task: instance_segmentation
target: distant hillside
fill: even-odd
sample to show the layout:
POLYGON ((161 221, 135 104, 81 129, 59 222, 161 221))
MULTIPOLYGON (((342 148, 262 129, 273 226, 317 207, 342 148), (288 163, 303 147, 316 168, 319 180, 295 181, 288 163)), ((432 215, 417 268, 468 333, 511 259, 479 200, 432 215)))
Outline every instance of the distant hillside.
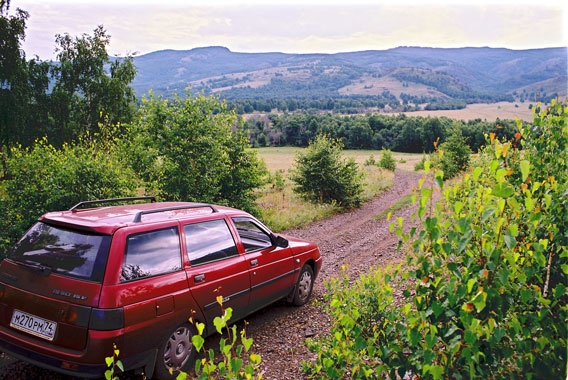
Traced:
POLYGON ((401 47, 387 50, 329 54, 237 53, 223 47, 206 47, 183 51, 166 50, 135 57, 134 63, 138 70, 133 86, 139 97, 151 90, 156 94, 168 97, 177 94, 183 95, 189 86, 193 94, 203 91, 207 94, 217 93, 229 100, 324 100, 357 98, 382 99, 382 105, 409 107, 444 105, 504 101, 547 101, 556 95, 567 96, 567 48, 552 48, 528 50, 515 50, 491 48, 458 48, 452 49, 409 47, 401 47))

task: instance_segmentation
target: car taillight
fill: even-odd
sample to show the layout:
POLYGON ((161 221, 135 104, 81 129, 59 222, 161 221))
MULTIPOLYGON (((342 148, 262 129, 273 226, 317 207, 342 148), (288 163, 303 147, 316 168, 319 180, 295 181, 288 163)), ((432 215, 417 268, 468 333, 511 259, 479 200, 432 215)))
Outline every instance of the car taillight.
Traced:
POLYGON ((96 330, 102 330, 104 331, 120 329, 124 327, 124 315, 123 308, 109 309, 103 309, 93 308, 91 312, 91 316, 89 325, 89 329, 96 330))
POLYGON ((65 314, 64 318, 64 322, 82 327, 88 327, 92 308, 83 306, 70 306, 65 314))

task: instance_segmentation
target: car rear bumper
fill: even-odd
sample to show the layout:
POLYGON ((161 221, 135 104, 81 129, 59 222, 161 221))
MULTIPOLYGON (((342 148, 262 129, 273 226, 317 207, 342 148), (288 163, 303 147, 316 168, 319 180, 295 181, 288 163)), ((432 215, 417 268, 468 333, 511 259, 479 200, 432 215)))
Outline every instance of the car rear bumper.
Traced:
POLYGON ((104 374, 105 370, 107 369, 105 363, 94 365, 87 365, 65 361, 42 354, 23 348, 0 339, 0 351, 21 360, 46 369, 70 376, 79 376, 85 378, 101 378, 104 374))
MULTIPOLYGON (((73 377, 79 377, 87 379, 97 379, 104 378, 105 371, 109 369, 104 362, 100 364, 83 364, 56 358, 27 349, 18 346, 0 339, 0 351, 5 353, 15 358, 39 367, 65 375, 73 377)), ((146 373, 152 374, 154 369, 155 361, 158 349, 154 349, 125 358, 119 358, 123 365, 125 371, 136 369, 141 369, 146 373)))

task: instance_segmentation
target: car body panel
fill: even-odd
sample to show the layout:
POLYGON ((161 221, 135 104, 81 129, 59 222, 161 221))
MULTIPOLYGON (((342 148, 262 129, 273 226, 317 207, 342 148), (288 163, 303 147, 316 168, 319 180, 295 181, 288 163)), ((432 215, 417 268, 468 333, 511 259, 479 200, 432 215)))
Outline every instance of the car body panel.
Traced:
MULTIPOLYGON (((99 279, 80 278, 34 266, 24 254, 16 262, 13 258, 4 259, 0 265, 0 350, 38 365, 67 374, 79 374, 86 377, 96 377, 104 374, 104 357, 112 355, 113 343, 121 350, 121 359, 127 370, 140 367, 153 368, 161 342, 173 328, 191 320, 206 323, 206 335, 214 333, 213 319, 222 313, 222 308, 232 307, 234 321, 293 293, 301 267, 309 264, 317 275, 321 266, 321 256, 315 243, 289 237, 286 244, 278 245, 276 236, 263 224, 246 212, 226 207, 180 202, 162 202, 64 211, 45 214, 38 221, 52 227, 87 234, 93 233, 110 237, 108 257, 104 256, 103 269, 105 274, 99 279), (50 321, 57 324, 55 334, 42 337, 35 331, 26 330, 10 322, 21 321, 28 316, 35 322, 51 327, 50 321), (251 236, 246 236, 235 225, 235 220, 245 220, 257 226, 261 242, 251 248, 251 236), (199 228, 216 226, 199 236, 199 228)), ((67 253, 64 245, 54 245, 49 253, 52 260, 65 260, 76 252, 67 253)))

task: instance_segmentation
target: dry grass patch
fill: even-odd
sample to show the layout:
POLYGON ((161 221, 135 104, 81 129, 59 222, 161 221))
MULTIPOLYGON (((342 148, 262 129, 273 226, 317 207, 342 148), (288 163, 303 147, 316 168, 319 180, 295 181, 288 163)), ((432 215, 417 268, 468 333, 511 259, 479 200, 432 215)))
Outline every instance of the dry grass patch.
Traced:
POLYGON ((407 116, 412 117, 421 116, 425 117, 429 116, 434 117, 446 117, 458 120, 472 120, 479 119, 493 122, 498 119, 502 120, 507 119, 515 120, 517 118, 524 121, 533 121, 533 117, 532 110, 528 108, 530 103, 510 102, 498 102, 500 103, 480 104, 468 104, 466 108, 458 110, 441 110, 404 112, 407 116))
MULTIPOLYGON (((260 158, 264 160, 273 178, 278 171, 283 181, 283 186, 278 186, 272 181, 262 189, 257 202, 261 211, 261 220, 276 232, 289 229, 302 227, 314 221, 323 219, 340 211, 340 207, 334 204, 315 204, 306 201, 293 193, 293 183, 289 178, 289 171, 293 165, 296 153, 302 148, 284 147, 280 148, 261 148, 257 149, 260 158)), ((393 185, 394 173, 380 168, 374 165, 363 165, 372 154, 378 162, 382 151, 344 151, 345 157, 352 157, 366 172, 363 200, 369 200, 393 185)), ((413 168, 414 162, 418 162, 422 156, 417 155, 392 153, 397 161, 397 167, 413 168)))

